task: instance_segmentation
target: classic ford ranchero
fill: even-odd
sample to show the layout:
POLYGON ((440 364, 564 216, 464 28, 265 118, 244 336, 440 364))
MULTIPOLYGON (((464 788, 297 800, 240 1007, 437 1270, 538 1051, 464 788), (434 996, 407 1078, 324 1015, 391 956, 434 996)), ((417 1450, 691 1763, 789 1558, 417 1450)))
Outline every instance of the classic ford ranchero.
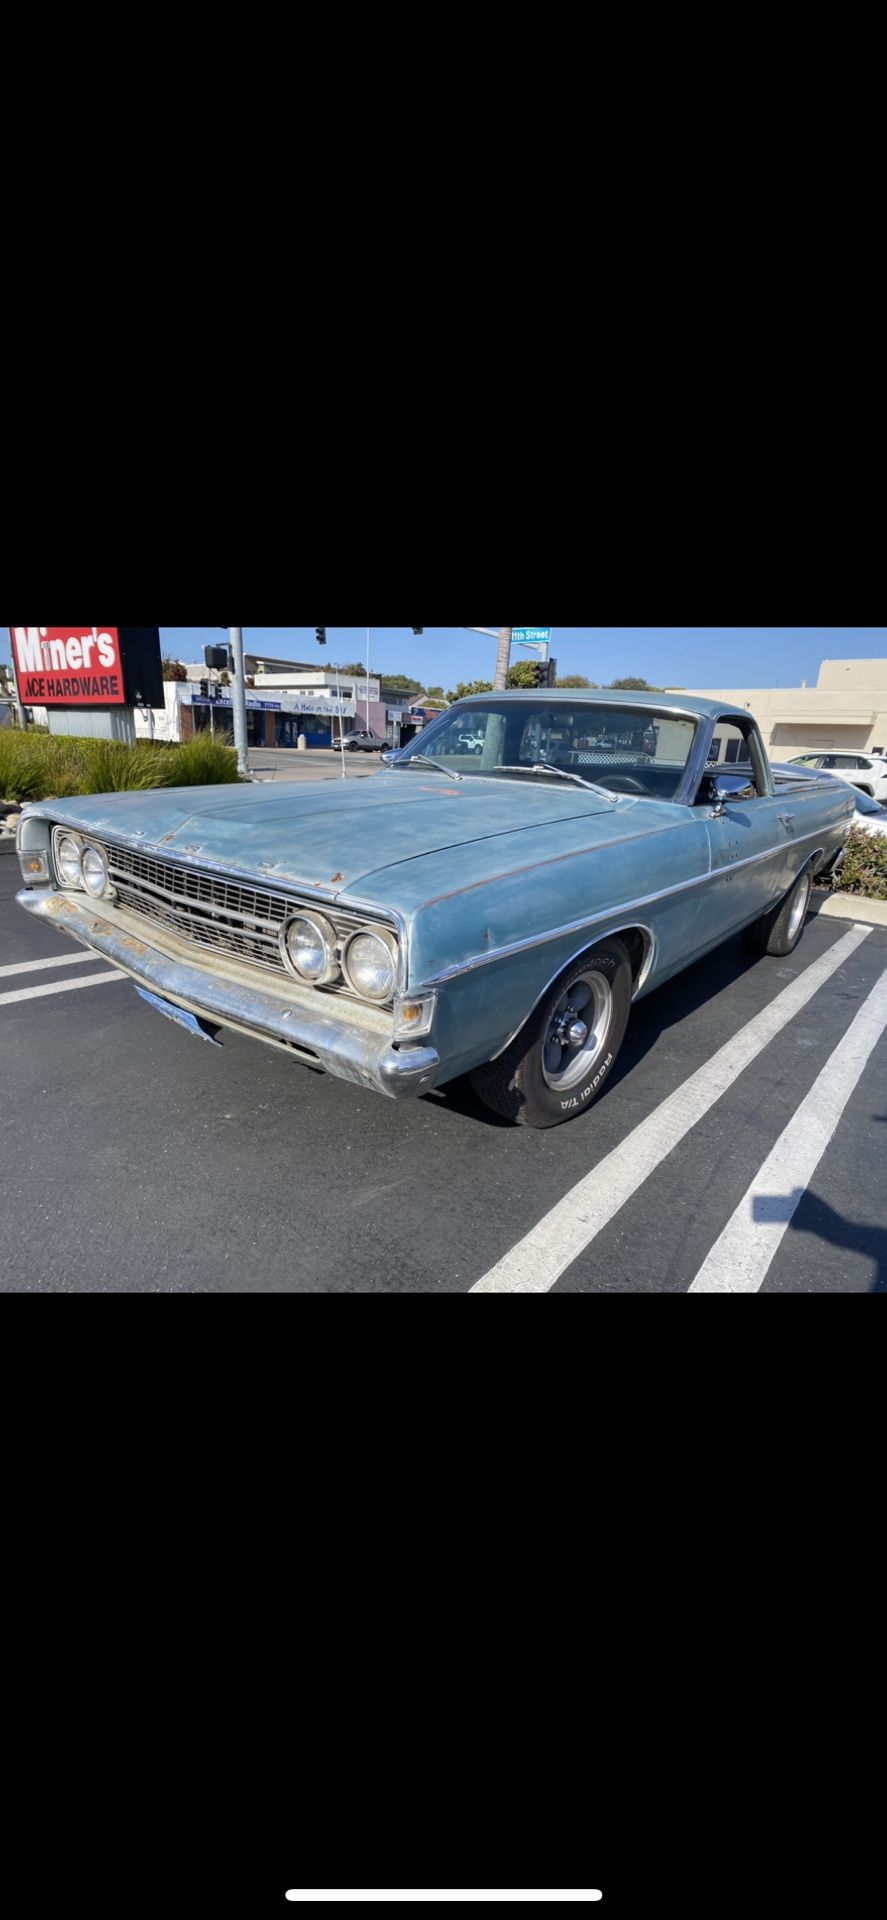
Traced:
POLYGON ((132 792, 31 805, 22 812, 17 846, 25 884, 19 903, 126 970, 155 1007, 209 1040, 227 1026, 285 1049, 295 1060, 395 1098, 421 1094, 466 1073, 487 1105, 520 1124, 548 1128, 585 1111, 608 1082, 626 1030, 631 1002, 739 932, 756 952, 786 956, 801 936, 813 880, 842 858, 855 799, 848 786, 772 769, 750 713, 689 696, 537 690, 477 695, 450 708, 370 779, 132 792))

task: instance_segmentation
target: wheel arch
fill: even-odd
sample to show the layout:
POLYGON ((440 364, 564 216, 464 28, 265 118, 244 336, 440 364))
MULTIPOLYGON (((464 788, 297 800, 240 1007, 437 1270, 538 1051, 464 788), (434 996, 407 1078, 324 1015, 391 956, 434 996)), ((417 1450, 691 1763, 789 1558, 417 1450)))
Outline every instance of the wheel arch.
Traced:
POLYGON ((586 940, 578 945, 567 958, 561 961, 542 987, 518 1024, 491 1058, 494 1062, 512 1045, 545 997, 563 974, 575 965, 577 961, 593 953, 597 947, 611 939, 620 939, 627 951, 633 974, 632 1001, 648 979, 656 953, 655 935, 649 926, 634 920, 624 925, 610 927, 600 933, 590 942, 586 940))

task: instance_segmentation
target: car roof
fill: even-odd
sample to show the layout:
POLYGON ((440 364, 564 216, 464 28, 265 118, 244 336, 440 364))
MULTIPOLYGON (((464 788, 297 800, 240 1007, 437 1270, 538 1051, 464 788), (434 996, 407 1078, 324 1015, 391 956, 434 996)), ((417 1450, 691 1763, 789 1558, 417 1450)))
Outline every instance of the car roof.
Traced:
MULTIPOLYGON (((695 695, 680 693, 610 689, 578 688, 566 689, 520 688, 494 692, 493 697, 510 702, 537 700, 542 693, 547 703, 591 703, 597 707, 609 704, 623 709, 634 706, 645 711, 656 711, 699 718, 736 716, 749 718, 749 709, 695 695)), ((466 696, 458 705, 484 705, 492 697, 487 693, 466 696)))

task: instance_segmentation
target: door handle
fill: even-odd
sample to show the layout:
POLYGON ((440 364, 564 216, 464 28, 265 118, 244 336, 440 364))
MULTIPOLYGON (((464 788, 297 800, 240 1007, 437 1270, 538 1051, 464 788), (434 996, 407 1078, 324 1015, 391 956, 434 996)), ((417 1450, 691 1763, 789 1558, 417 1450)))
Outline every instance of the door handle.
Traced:
POLYGON ((782 812, 778 817, 781 823, 788 829, 792 826, 796 816, 793 812, 782 812))

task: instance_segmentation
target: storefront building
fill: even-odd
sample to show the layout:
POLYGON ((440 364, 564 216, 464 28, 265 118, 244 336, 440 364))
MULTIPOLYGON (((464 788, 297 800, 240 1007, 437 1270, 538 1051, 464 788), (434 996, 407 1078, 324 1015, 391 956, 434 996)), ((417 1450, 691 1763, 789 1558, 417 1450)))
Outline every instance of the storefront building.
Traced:
MULTIPOLYGON (((246 698, 248 746, 263 748, 296 748, 300 734, 304 734, 308 746, 330 746, 340 724, 348 731, 354 720, 354 701, 321 699, 282 692, 271 695, 247 689, 246 698)), ((211 683, 209 676, 201 680, 164 682, 165 708, 136 712, 136 737, 161 741, 186 741, 203 731, 233 739, 233 712, 230 688, 211 683)))

